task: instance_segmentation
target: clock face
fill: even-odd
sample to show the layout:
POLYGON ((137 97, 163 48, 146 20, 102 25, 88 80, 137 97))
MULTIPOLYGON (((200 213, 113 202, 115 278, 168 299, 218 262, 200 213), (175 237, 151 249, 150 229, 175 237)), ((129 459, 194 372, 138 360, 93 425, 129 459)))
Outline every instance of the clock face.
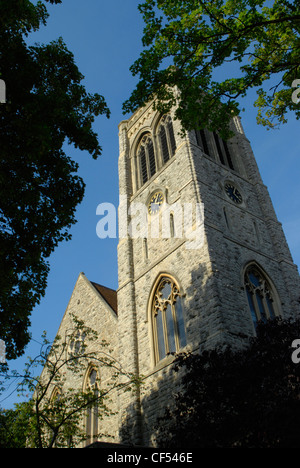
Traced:
POLYGON ((164 200, 164 197, 162 192, 158 191, 153 195, 152 196, 149 202, 148 207, 148 211, 150 215, 154 214, 158 212, 164 200))
POLYGON ((231 183, 227 182, 225 185, 225 191, 227 195, 230 199, 239 204, 242 203, 242 196, 237 188, 231 183))

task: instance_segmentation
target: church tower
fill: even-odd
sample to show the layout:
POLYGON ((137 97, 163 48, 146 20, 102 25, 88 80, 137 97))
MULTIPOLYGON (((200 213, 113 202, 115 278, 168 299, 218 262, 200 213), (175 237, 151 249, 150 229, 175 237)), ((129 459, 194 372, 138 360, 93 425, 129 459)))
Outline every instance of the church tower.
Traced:
POLYGON ((120 395, 121 432, 123 440, 145 445, 151 445, 152 428, 156 418, 172 397, 170 366, 176 351, 197 350, 223 343, 238 345, 248 336, 254 336, 257 321, 278 316, 288 317, 299 313, 300 284, 297 268, 293 262, 281 225, 278 221, 267 189, 262 180, 249 142, 238 118, 233 119, 232 126, 235 136, 225 143, 216 133, 205 130, 180 133, 180 123, 173 118, 173 114, 161 115, 153 109, 151 103, 136 112, 130 119, 120 123, 119 187, 120 191, 118 263, 119 277, 118 300, 118 336, 120 360, 127 370, 145 378, 140 393, 120 395))

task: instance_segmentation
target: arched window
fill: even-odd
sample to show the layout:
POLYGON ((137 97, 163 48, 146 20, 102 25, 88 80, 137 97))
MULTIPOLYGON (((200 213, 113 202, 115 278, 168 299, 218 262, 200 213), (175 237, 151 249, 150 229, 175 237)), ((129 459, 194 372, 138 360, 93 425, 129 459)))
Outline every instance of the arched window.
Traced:
POLYGON ((175 237, 175 229, 174 218, 174 214, 172 213, 170 213, 170 237, 173 238, 175 237))
POLYGON ((172 120, 170 116, 166 115, 162 117, 159 128, 158 133, 163 164, 167 162, 175 153, 176 149, 176 144, 173 127, 172 120))
POLYGON ((218 156, 222 165, 226 166, 233 170, 235 169, 233 163, 230 151, 227 142, 220 137, 216 132, 213 132, 214 137, 217 150, 218 156))
POLYGON ((70 337, 68 351, 69 355, 69 358, 74 358, 79 357, 84 353, 85 347, 84 342, 85 338, 85 334, 82 330, 78 330, 70 337))
POLYGON ((267 279, 258 266, 251 264, 246 270, 244 280, 249 306, 253 322, 256 327, 258 321, 262 321, 264 322, 269 319, 273 319, 276 316, 280 315, 277 304, 274 290, 267 279))
POLYGON ((186 345, 186 339, 182 303, 179 289, 175 282, 168 277, 162 277, 155 291, 152 304, 152 320, 154 344, 155 361, 157 362, 165 357, 169 354, 177 352, 186 345))
POLYGON ((212 157, 214 152, 217 160, 223 165, 233 170, 235 170, 233 159, 230 148, 226 140, 223 140, 216 132, 212 132, 206 129, 199 129, 201 128, 195 130, 197 144, 202 150, 208 156, 212 157), (212 149, 215 145, 216 151, 212 149), (212 144, 214 140, 214 145, 212 144))
POLYGON ((93 367, 91 367, 88 372, 85 387, 85 391, 89 393, 90 401, 91 402, 87 409, 86 416, 86 428, 87 446, 97 440, 98 434, 98 407, 97 400, 99 395, 98 378, 97 370, 93 367))
POLYGON ((55 387, 51 395, 50 402, 51 400, 51 405, 53 406, 58 402, 60 401, 61 397, 61 390, 59 388, 55 387))
POLYGON ((158 140, 157 145, 160 149, 161 158, 156 153, 156 146, 155 146, 150 132, 143 134, 138 145, 136 154, 138 163, 138 180, 139 178, 138 186, 141 187, 156 174, 157 170, 162 166, 175 154, 176 148, 176 144, 171 116, 165 115, 160 121, 158 129, 158 140))
POLYGON ((223 213, 227 229, 230 231, 231 229, 230 218, 228 213, 225 207, 223 207, 223 213))
POLYGON ((152 139, 150 134, 145 134, 142 138, 137 151, 137 155, 139 160, 140 174, 141 185, 145 184, 156 172, 156 163, 155 158, 154 147, 152 139))
POLYGON ((61 388, 55 387, 51 394, 50 401, 50 411, 47 417, 48 421, 49 434, 54 438, 53 448, 65 447, 72 448, 74 447, 72 424, 69 427, 68 423, 64 424, 62 428, 60 423, 65 419, 66 415, 66 411, 69 399, 68 395, 66 396, 63 395, 61 388))
POLYGON ((196 137, 197 145, 200 146, 203 151, 206 155, 211 156, 208 145, 208 141, 209 135, 206 129, 198 129, 194 132, 196 133, 196 137))

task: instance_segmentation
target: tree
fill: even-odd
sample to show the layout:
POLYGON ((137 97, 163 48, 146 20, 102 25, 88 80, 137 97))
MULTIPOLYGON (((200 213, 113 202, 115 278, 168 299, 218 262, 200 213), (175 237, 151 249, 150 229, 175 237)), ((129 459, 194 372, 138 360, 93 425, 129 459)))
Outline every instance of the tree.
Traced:
POLYGON ((231 117, 240 113, 239 101, 254 87, 258 96, 254 104, 258 110, 257 119, 259 123, 271 128, 287 121, 287 112, 292 111, 298 120, 300 116, 300 109, 294 94, 300 75, 299 45, 300 19, 300 1, 276 0, 270 2, 259 0, 171 0, 147 0, 138 6, 145 23, 143 42, 144 49, 131 68, 132 74, 140 76, 137 85, 130 97, 123 105, 124 113, 133 111, 155 98, 155 107, 165 114, 178 100, 179 106, 175 114, 181 122, 183 129, 206 128, 220 132, 221 137, 228 138, 231 134, 228 123, 231 117))
POLYGON ((0 0, 0 77, 6 84, 6 104, 0 104, 0 126, 1 130, 0 159, 0 260, 1 267, 0 284, 0 339, 5 341, 7 359, 15 358, 23 353, 30 338, 28 331, 31 311, 39 302, 45 291, 49 266, 47 259, 61 241, 70 239, 69 229, 75 222, 75 209, 84 197, 84 182, 76 173, 79 165, 66 154, 64 144, 68 142, 81 150, 86 151, 95 159, 102 153, 98 138, 92 127, 95 117, 101 115, 109 116, 110 112, 103 97, 98 94, 89 94, 82 83, 83 77, 75 64, 73 56, 61 38, 46 45, 27 46, 26 37, 46 22, 48 15, 44 2, 59 4, 62 0, 46 0, 33 3, 28 0, 0 0))
POLYGON ((260 323, 257 328, 257 337, 252 339, 245 348, 238 350, 231 348, 208 350, 199 354, 183 355, 178 358, 176 372, 183 374, 183 390, 175 395, 174 403, 158 421, 157 436, 158 446, 171 448, 298 448, 300 438, 299 427, 300 405, 300 377, 299 350, 293 348, 300 335, 300 320, 279 320, 260 323), (293 353, 297 354, 297 360, 293 359, 293 353))
POLYGON ((28 413, 27 408, 28 403, 26 402, 16 405, 15 409, 1 410, 0 408, 0 448, 26 448, 26 430, 28 421, 27 416, 28 413))
MULTIPOLYGON (((84 417, 89 410, 97 413, 97 417, 100 421, 106 416, 111 416, 115 414, 110 407, 110 398, 114 392, 121 391, 125 392, 134 391, 141 384, 141 379, 123 369, 116 359, 114 358, 107 342, 100 340, 96 331, 85 325, 83 321, 72 315, 72 326, 68 328, 65 335, 57 335, 51 346, 44 333, 40 354, 33 359, 29 358, 23 374, 9 370, 7 365, 2 365, 2 391, 13 381, 18 381, 17 390, 21 395, 31 395, 30 399, 16 406, 15 410, 1 411, 0 416, 0 437, 3 433, 3 448, 20 448, 20 445, 32 448, 76 447, 87 438, 84 422, 84 417), (95 388, 83 388, 84 377, 91 361, 94 368, 99 368, 101 372, 101 382, 98 375, 94 382, 95 388)), ((103 433, 99 430, 96 439, 110 434, 103 433)))

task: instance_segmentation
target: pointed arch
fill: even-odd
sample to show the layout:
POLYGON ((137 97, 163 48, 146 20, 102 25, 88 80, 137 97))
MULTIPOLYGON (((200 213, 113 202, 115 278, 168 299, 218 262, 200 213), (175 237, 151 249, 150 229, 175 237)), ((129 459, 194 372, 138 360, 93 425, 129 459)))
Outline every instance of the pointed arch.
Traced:
POLYGON ((145 133, 141 138, 137 148, 137 157, 139 169, 140 186, 144 185, 152 176, 156 173, 157 167, 155 156, 154 145, 152 137, 150 133, 145 133))
POLYGON ((86 438, 86 444, 88 445, 96 441, 98 437, 99 427, 98 428, 99 423, 98 406, 97 399, 99 395, 99 373, 97 368, 94 364, 90 364, 87 369, 84 380, 83 388, 84 392, 89 393, 91 403, 88 406, 86 410, 85 420, 86 438))
POLYGON ((172 119, 169 114, 164 115, 161 117, 158 113, 153 122, 151 127, 146 127, 141 130, 136 137, 132 146, 131 157, 132 176, 138 190, 140 188, 145 184, 165 165, 174 155, 176 150, 176 142, 172 119))
POLYGON ((56 386, 55 386, 51 394, 50 399, 51 405, 53 405, 59 401, 61 397, 62 394, 61 389, 56 386))
POLYGON ((248 304, 254 326, 256 328, 258 322, 261 321, 265 322, 269 319, 273 319, 276 317, 281 315, 279 296, 273 283, 261 266, 255 262, 248 263, 244 269, 243 280, 248 302, 248 304))
POLYGON ((159 275, 153 286, 150 296, 149 309, 150 320, 152 339, 152 344, 154 363, 156 364, 167 356, 177 352, 187 344, 182 296, 179 284, 171 275, 163 273, 159 275))
POLYGON ((208 143, 210 136, 209 132, 205 129, 202 129, 200 128, 195 130, 197 146, 198 145, 206 155, 211 156, 211 152, 209 148, 209 143, 208 143))
POLYGON ((170 115, 164 115, 161 119, 158 126, 158 131, 157 131, 159 142, 161 157, 161 162, 163 166, 166 162, 174 156, 176 149, 176 143, 172 119, 170 115))

